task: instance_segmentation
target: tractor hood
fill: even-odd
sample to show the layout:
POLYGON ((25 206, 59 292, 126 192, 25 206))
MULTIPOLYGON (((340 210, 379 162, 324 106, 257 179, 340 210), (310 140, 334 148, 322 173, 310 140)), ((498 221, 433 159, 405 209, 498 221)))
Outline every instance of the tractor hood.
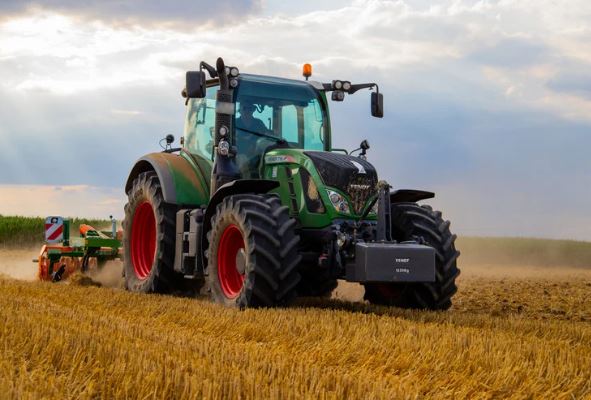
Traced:
POLYGON ((368 200, 376 193, 377 187, 377 174, 376 170, 372 164, 361 158, 337 153, 317 151, 305 151, 304 153, 313 163, 325 186, 335 188, 348 195, 350 199, 353 209, 356 214, 361 214, 368 200))

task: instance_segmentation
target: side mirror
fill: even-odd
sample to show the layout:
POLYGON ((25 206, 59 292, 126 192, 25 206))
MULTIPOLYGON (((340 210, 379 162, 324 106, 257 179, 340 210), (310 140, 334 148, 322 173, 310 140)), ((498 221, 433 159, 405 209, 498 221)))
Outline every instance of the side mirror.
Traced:
POLYGON ((374 117, 382 118, 383 116, 383 97, 382 93, 376 92, 372 92, 371 95, 371 115, 374 117))
POLYGON ((186 74, 186 84, 185 93, 187 98, 204 98, 206 95, 206 77, 205 72, 201 71, 188 71, 186 74))
POLYGON ((360 144, 360 149, 365 150, 369 149, 370 147, 370 146, 367 140, 363 140, 360 144))

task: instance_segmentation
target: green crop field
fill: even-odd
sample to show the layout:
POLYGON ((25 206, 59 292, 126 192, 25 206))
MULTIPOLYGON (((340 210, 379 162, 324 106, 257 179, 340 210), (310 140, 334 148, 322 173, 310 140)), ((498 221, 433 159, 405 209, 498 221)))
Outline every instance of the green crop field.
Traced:
MULTIPOLYGON (((45 218, 37 217, 7 216, 0 215, 0 247, 27 247, 42 243, 44 239, 44 226, 45 218)), ((71 218, 72 235, 76 235, 78 225, 83 224, 88 224, 93 226, 98 229, 106 227, 110 227, 110 222, 105 220, 90 219, 82 218, 71 218)))

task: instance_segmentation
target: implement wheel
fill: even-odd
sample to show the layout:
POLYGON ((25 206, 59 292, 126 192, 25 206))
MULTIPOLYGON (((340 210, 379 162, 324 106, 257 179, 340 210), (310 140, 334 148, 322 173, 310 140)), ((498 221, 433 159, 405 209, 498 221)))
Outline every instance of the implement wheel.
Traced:
POLYGON ((218 207, 212 221, 212 228, 208 235, 209 247, 207 251, 208 261, 207 271, 209 288, 212 299, 218 303, 242 308, 249 307, 270 307, 287 305, 296 297, 296 287, 300 279, 297 267, 301 257, 296 250, 299 239, 294 230, 295 220, 289 217, 288 208, 283 206, 277 196, 269 195, 242 194, 226 197, 218 207))
POLYGON ((38 258, 38 269, 37 276, 39 280, 44 281, 51 281, 52 278, 49 272, 50 266, 50 261, 47 255, 46 246, 45 244, 42 248, 38 258))
POLYGON ((128 195, 128 202, 125 206, 125 217, 123 224, 124 269, 126 289, 136 292, 150 292, 167 293, 175 289, 175 282, 178 278, 173 270, 175 230, 175 207, 164 202, 161 185, 155 172, 143 172, 135 179, 128 195))
POLYGON ((441 211, 433 211, 431 207, 426 205, 420 206, 415 203, 396 203, 391 205, 392 235, 394 240, 401 241, 415 240, 423 244, 434 247, 436 256, 436 282, 418 283, 365 283, 365 299, 371 303, 389 305, 405 308, 444 310, 451 306, 451 299, 457 290, 455 280, 460 272, 456 264, 456 260, 459 254, 454 245, 456 235, 451 234, 449 228, 450 222, 442 219, 441 211))

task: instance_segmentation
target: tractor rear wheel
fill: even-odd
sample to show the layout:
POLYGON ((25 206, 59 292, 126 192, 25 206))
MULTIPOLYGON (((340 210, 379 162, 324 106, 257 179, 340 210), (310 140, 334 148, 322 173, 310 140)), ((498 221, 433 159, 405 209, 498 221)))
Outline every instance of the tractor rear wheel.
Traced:
POLYGON ((298 252, 299 237, 294 230, 295 220, 289 217, 288 208, 281 205, 279 198, 273 195, 240 194, 226 197, 218 206, 212 221, 212 228, 208 235, 209 247, 206 254, 208 259, 207 276, 210 293, 215 302, 240 308, 253 307, 269 307, 289 305, 296 295, 296 287, 300 279, 297 267, 301 258, 298 252))
POLYGON ((142 172, 133 182, 132 188, 128 194, 128 202, 125 206, 125 217, 123 224, 124 267, 125 285, 129 291, 148 293, 152 292, 163 293, 168 293, 175 289, 175 282, 179 279, 173 270, 175 227, 175 207, 164 202, 161 185, 155 172, 142 172))
POLYGON ((442 219, 441 211, 433 211, 431 207, 426 205, 420 206, 415 203, 396 203, 391 205, 392 235, 394 240, 401 241, 414 240, 434 248, 436 256, 436 282, 418 283, 365 283, 365 299, 371 303, 389 305, 405 308, 444 310, 451 306, 451 299, 457 290, 455 280, 461 271, 457 267, 456 260, 459 254, 454 245, 456 235, 451 234, 449 228, 450 222, 442 219))

